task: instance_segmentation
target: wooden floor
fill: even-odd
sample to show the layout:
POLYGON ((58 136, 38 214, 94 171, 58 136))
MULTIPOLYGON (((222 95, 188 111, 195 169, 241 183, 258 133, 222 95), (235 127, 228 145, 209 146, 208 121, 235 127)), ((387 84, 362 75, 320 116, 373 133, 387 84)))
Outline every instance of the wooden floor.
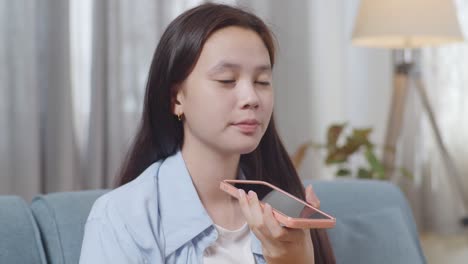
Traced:
POLYGON ((427 264, 437 264, 441 263, 446 264, 468 264, 468 233, 457 235, 437 235, 429 233, 421 234, 421 244, 425 255, 427 259, 427 264))

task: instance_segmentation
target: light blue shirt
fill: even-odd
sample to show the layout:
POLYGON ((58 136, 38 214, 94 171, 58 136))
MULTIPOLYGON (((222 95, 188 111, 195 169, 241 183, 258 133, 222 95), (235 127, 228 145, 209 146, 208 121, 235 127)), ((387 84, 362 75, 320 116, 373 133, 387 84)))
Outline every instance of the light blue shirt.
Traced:
MULTIPOLYGON (((123 263, 150 263, 154 264, 165 263, 176 264, 202 263, 204 250, 217 240, 218 234, 213 222, 201 202, 191 179, 180 151, 174 155, 153 164, 134 180, 102 196, 94 203, 86 224, 80 259, 80 264, 97 263, 103 264, 108 263, 116 264, 123 263)), ((267 263, 262 254, 261 244, 251 230, 251 248, 257 264, 267 263)))

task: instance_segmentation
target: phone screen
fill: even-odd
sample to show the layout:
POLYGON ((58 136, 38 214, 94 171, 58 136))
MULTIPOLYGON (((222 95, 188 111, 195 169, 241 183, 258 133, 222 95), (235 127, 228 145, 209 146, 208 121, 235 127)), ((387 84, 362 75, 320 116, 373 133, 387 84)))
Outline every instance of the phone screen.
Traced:
POLYGON ((270 204, 273 208, 282 213, 288 216, 296 218, 319 219, 330 219, 330 218, 315 210, 292 198, 285 194, 270 187, 266 185, 260 184, 256 184, 236 183, 235 186, 236 188, 243 189, 246 193, 250 190, 255 191, 262 202, 270 204))

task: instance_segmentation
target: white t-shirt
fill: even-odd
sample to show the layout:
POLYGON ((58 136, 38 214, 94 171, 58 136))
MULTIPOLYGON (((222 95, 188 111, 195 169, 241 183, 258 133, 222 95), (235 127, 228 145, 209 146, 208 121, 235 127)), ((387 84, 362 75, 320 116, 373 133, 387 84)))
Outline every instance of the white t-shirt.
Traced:
POLYGON ((218 239, 204 251, 203 264, 237 264, 239 263, 252 264, 256 263, 251 249, 250 230, 246 222, 242 227, 236 230, 229 230, 215 224, 215 226, 218 232, 218 239))

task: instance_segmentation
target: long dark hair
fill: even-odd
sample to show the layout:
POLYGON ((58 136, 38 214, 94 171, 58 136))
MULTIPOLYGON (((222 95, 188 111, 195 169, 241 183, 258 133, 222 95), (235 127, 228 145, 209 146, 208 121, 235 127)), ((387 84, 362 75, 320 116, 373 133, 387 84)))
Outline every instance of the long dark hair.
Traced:
MULTIPOLYGON (((150 165, 155 162, 173 155, 181 146, 184 137, 182 122, 178 121, 172 110, 175 99, 177 85, 187 78, 197 61, 205 42, 215 31, 228 26, 236 26, 252 30, 260 36, 269 52, 271 65, 274 66, 275 52, 275 47, 272 33, 260 18, 246 11, 226 5, 207 3, 186 11, 169 24, 161 38, 152 60, 147 84, 142 118, 138 132, 121 170, 118 180, 119 186, 132 181, 150 165)), ((248 179, 263 180, 271 183, 303 199, 305 195, 302 183, 278 135, 272 118, 258 147, 252 152, 241 156, 239 165, 248 179)), ((311 236, 313 241, 316 263, 335 263, 333 252, 326 231, 322 230, 311 230, 311 236)))

